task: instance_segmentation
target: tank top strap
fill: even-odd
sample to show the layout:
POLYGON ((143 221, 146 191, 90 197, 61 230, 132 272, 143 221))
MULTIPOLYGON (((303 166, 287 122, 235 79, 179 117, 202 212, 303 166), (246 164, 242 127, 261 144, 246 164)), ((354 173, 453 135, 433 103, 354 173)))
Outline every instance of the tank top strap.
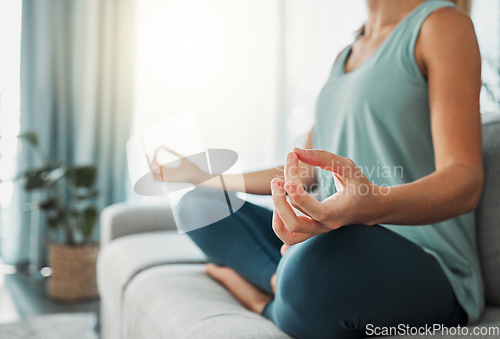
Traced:
POLYGON ((399 23, 387 39, 385 49, 381 55, 382 58, 388 58, 393 65, 396 62, 402 65, 413 76, 419 78, 424 79, 419 67, 416 61, 414 52, 416 43, 422 26, 425 20, 437 9, 448 7, 452 8, 456 7, 453 2, 446 0, 427 0, 412 11, 399 23))
MULTIPOLYGON (((396 65, 400 65, 407 69, 413 76, 424 79, 415 60, 414 51, 416 41, 420 32, 421 27, 426 18, 433 12, 438 9, 446 7, 456 7, 453 2, 446 0, 426 0, 403 18, 375 51, 371 57, 365 62, 371 63, 371 67, 376 67, 373 62, 377 62, 380 67, 380 59, 384 60, 392 66, 396 65)), ((333 66, 330 73, 330 77, 343 74, 346 60, 350 53, 353 44, 350 44, 342 51, 340 56, 333 66)))
POLYGON ((401 30, 410 36, 408 38, 410 46, 414 47, 420 32, 422 24, 428 17, 431 14, 436 10, 441 8, 450 7, 456 7, 454 3, 450 1, 444 0, 428 0, 415 9, 414 13, 403 23, 405 27, 401 30))

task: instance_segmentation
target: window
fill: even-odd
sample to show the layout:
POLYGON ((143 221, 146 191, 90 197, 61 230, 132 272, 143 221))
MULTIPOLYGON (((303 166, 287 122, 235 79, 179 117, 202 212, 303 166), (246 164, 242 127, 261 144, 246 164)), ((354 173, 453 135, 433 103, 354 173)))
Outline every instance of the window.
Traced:
POLYGON ((135 128, 140 129, 163 119, 185 113, 193 113, 196 118, 205 147, 234 149, 238 153, 243 167, 248 168, 273 165, 275 158, 278 100, 279 96, 278 77, 280 46, 280 1, 258 0, 142 0, 137 2, 136 55, 136 85, 135 128))
MULTIPOLYGON (((0 42, 1 46, 0 59, 0 145, 0 178, 3 179, 13 178, 15 171, 15 158, 18 142, 16 136, 19 132, 20 96, 20 85, 19 81, 20 73, 20 49, 21 27, 21 1, 0 0, 0 42)), ((0 208, 3 210, 9 207, 11 203, 13 188, 13 182, 7 181, 0 183, 0 208)), ((0 216, 1 220, 0 225, 5 224, 7 215, 5 211, 1 211, 0 216)))
MULTIPOLYGON (((266 166, 282 159, 293 146, 302 146, 313 123, 315 100, 328 75, 336 55, 354 39, 354 33, 362 24, 366 17, 365 0, 340 1, 278 0, 273 1, 257 0, 145 0, 138 2, 138 23, 136 39, 136 127, 141 128, 170 116, 187 112, 195 114, 206 146, 232 148, 240 154, 244 169, 266 166)), ((500 91, 500 2, 496 0, 473 1, 472 14, 483 58, 483 80, 485 84, 481 96, 482 112, 499 111, 500 91)))

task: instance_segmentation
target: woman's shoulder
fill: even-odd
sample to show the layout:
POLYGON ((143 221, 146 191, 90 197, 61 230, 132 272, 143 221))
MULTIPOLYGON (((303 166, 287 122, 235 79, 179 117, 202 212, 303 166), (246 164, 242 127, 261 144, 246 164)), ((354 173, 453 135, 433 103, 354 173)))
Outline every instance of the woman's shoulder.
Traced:
POLYGON ((479 50, 473 24, 469 15, 452 7, 444 7, 436 10, 428 16, 428 18, 422 24, 415 48, 415 56, 420 67, 426 73, 428 63, 432 62, 433 59, 437 59, 441 62, 452 59, 466 58, 473 55, 473 59, 480 59, 479 50))
POLYGON ((420 30, 420 40, 438 40, 454 38, 462 38, 467 37, 473 34, 473 38, 475 39, 474 28, 472 21, 469 15, 453 7, 444 7, 434 10, 424 21, 420 30))

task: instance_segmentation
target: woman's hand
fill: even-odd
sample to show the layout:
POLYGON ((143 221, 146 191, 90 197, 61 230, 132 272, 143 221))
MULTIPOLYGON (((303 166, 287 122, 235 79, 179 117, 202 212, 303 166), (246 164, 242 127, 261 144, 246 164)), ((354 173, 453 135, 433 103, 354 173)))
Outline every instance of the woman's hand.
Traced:
POLYGON ((275 207, 273 218, 273 228, 278 237, 285 243, 282 252, 286 251, 287 247, 306 240, 309 238, 349 224, 373 224, 380 212, 379 206, 380 197, 387 194, 388 189, 372 184, 358 167, 349 159, 322 150, 305 150, 296 148, 293 152, 288 154, 285 170, 285 184, 279 179, 274 179, 271 183, 272 194, 275 207), (298 160, 310 165, 316 166, 331 172, 333 176, 337 192, 330 197, 321 202, 317 200, 305 191, 298 173, 298 160), (291 205, 305 214, 297 216, 293 210, 291 205), (286 200, 285 191, 289 195, 290 203, 286 200))
POLYGON ((164 147, 161 147, 156 150, 151 162, 152 170, 155 181, 172 182, 187 182, 197 184, 206 180, 210 179, 211 176, 185 157, 171 150, 164 147), (174 167, 173 166, 161 165, 158 162, 158 152, 162 149, 178 157, 179 165, 174 167))

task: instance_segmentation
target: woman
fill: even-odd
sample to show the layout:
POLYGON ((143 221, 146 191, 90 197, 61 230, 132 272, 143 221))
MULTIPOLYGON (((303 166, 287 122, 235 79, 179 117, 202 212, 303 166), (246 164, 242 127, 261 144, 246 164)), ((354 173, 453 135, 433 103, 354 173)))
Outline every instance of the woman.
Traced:
MULTIPOLYGON (((272 194, 275 210, 271 211, 247 202, 231 216, 188 234, 213 263, 206 266, 206 272, 226 287, 247 308, 268 318, 287 333, 300 338, 313 337, 358 338, 369 334, 368 329, 400 325, 418 326, 437 324, 448 326, 472 324, 478 320, 484 306, 481 276, 475 245, 473 211, 479 200, 482 184, 481 138, 479 109, 480 73, 480 57, 473 26, 468 16, 456 8, 450 0, 409 0, 403 1, 367 0, 368 18, 359 37, 338 56, 330 75, 317 100, 316 122, 304 149, 296 149, 288 155, 285 167, 245 174, 245 187, 240 187, 228 177, 226 189, 257 194, 272 194), (316 183, 320 186, 321 202, 315 199, 304 190, 316 183), (297 216, 292 206, 304 213, 297 216)), ((187 225, 209 219, 215 211, 228 208, 211 189, 198 189, 187 194, 179 204, 179 223, 187 225)), ((181 170, 163 167, 157 170, 165 180, 202 182, 208 175, 184 159, 181 170)))

